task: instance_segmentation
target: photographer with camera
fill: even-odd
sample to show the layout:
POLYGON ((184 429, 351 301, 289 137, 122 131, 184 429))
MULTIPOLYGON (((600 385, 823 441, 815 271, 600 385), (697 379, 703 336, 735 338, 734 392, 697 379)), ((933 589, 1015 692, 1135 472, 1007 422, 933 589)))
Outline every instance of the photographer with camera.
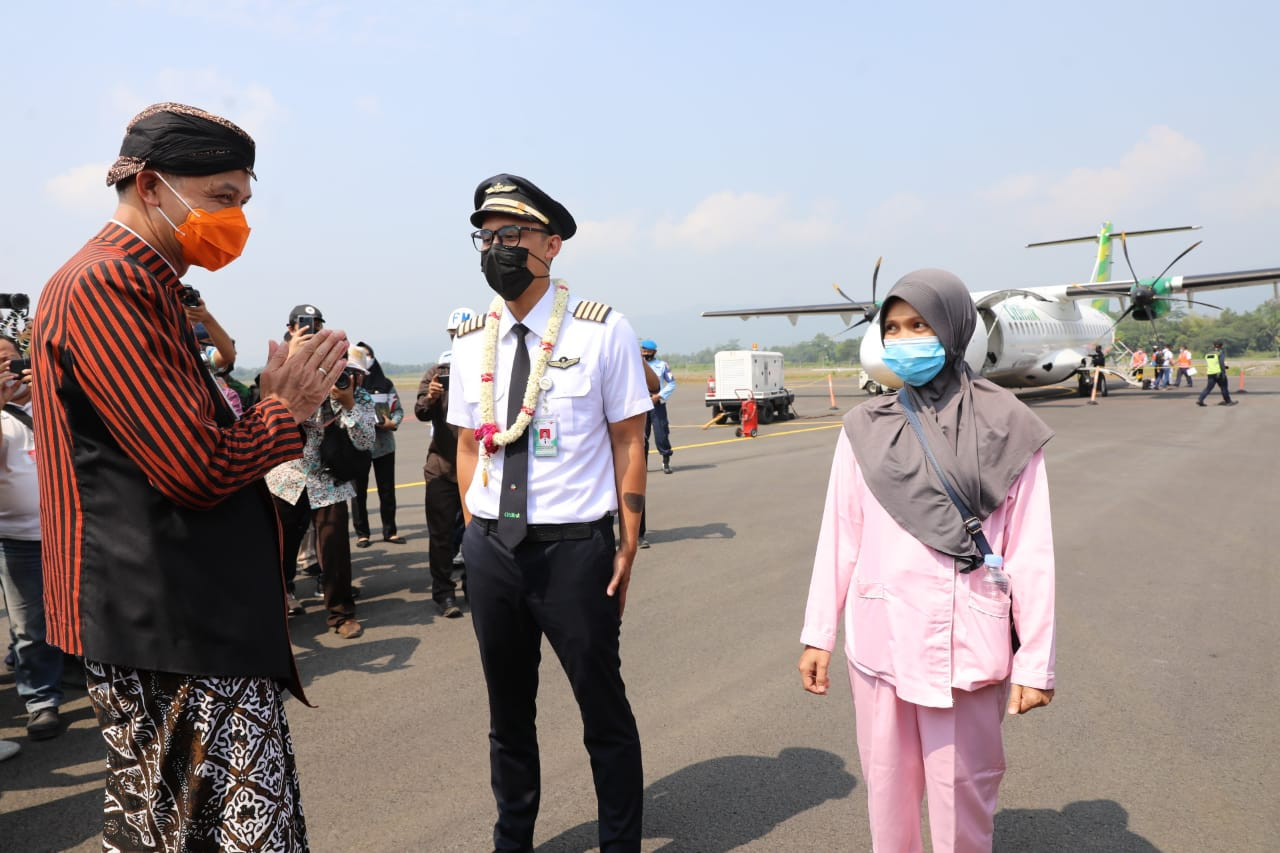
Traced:
MULTIPOLYGON (((398 534, 396 523, 395 468, 395 433, 403 419, 404 411, 394 384, 385 374, 371 346, 361 340, 356 346, 364 351, 368 358, 368 372, 361 387, 371 395, 377 417, 375 443, 372 453, 372 469, 376 480, 383 541, 395 544, 405 544, 406 540, 398 534)), ((367 466, 354 483, 356 495, 352 503, 353 526, 357 535, 356 547, 366 548, 370 546, 370 530, 367 506, 369 471, 367 466)))
MULTIPOLYGON (((457 438, 457 428, 448 423, 448 388, 451 351, 445 351, 437 364, 429 366, 419 385, 414 411, 418 420, 432 423, 432 436, 424 466, 425 494, 425 509, 429 538, 429 562, 432 579, 432 596, 442 615, 448 618, 461 618, 462 612, 456 601, 456 589, 452 578, 453 560, 458 551, 458 538, 455 534, 461 515, 461 502, 455 470, 457 438)), ((447 323, 447 331, 452 341, 458 328, 475 315, 469 308, 459 308, 452 312, 447 323)))
MULTIPOLYGON (((374 445, 376 417, 371 397, 359 386, 368 370, 367 356, 361 347, 350 347, 348 363, 317 412, 301 424, 306 439, 302 457, 274 467, 265 478, 273 496, 284 537, 283 558, 288 584, 292 587, 298 551, 309 524, 314 520, 328 627, 344 639, 358 638, 364 631, 356 619, 352 592, 348 502, 356 494, 352 483, 357 471, 341 467, 336 457, 326 455, 325 446, 343 446, 352 456, 364 452, 363 465, 368 469, 368 453, 374 445)), ((308 327, 324 321, 315 306, 301 306, 290 325, 290 346, 304 347, 314 334, 308 327)))
POLYGON ((24 701, 28 712, 27 733, 35 741, 55 737, 62 731, 59 710, 63 696, 60 682, 63 670, 63 652, 47 643, 43 591, 37 469, 34 453, 35 438, 31 416, 30 360, 21 358, 17 341, 0 335, 0 403, 0 588, 9 618, 17 692, 24 701))
POLYGON ((180 298, 195 335, 200 356, 218 388, 227 401, 237 418, 242 417, 246 404, 239 390, 231 386, 229 379, 236 360, 236 350, 234 341, 208 309, 198 290, 184 284, 180 298))

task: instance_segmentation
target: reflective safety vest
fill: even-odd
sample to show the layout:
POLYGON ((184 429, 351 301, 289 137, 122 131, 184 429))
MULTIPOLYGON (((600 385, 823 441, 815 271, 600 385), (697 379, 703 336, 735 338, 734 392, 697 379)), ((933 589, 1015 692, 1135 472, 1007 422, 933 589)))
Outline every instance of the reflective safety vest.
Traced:
POLYGON ((1222 372, 1219 355, 1216 351, 1211 351, 1205 355, 1207 365, 1206 372, 1209 375, 1214 375, 1222 372))
POLYGON ((1189 351, 1184 349, 1180 353, 1177 359, 1177 366, 1180 368, 1191 368, 1191 355, 1189 351))

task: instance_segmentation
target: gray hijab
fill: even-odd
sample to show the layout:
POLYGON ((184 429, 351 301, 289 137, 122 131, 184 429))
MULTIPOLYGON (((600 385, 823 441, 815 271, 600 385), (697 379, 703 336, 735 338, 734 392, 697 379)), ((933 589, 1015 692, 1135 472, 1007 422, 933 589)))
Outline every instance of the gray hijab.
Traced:
MULTIPOLYGON (((974 374, 964 360, 964 352, 977 324, 977 312, 967 288, 954 274, 938 269, 921 269, 902 277, 887 294, 885 304, 896 297, 907 302, 929 323, 946 351, 946 364, 935 378, 921 387, 906 386, 896 394, 881 396, 852 409, 844 418, 844 428, 869 489, 891 517, 920 542, 972 565, 981 559, 970 535, 964 530, 960 514, 939 483, 898 401, 899 394, 911 394, 933 453, 968 506, 984 521, 1004 500, 1033 455, 1051 439, 1053 432, 1010 392, 974 374)), ((884 309, 880 310, 880 333, 883 339, 884 309)))

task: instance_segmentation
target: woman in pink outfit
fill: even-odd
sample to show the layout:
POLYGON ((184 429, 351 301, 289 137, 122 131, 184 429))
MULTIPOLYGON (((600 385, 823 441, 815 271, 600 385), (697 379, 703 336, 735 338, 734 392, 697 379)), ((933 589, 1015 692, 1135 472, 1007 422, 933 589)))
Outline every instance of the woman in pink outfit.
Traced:
POLYGON ((835 453, 809 593, 799 666, 805 691, 823 696, 829 688, 828 669, 842 612, 860 758, 866 781, 873 848, 884 853, 922 850, 921 804, 928 795, 931 839, 935 851, 990 851, 999 783, 1005 768, 1000 726, 1004 714, 1020 714, 1050 702, 1054 685, 1054 565, 1048 489, 1042 449, 1053 433, 1011 393, 975 375, 962 358, 978 318, 965 284, 949 272, 925 269, 906 275, 892 288, 878 317, 887 366, 904 379, 904 389, 855 407, 845 417, 835 453), (910 394, 934 456, 963 501, 973 509, 995 556, 985 560, 932 467, 898 400, 910 394), (1021 647, 1012 651, 1011 625, 1016 628, 1021 647))

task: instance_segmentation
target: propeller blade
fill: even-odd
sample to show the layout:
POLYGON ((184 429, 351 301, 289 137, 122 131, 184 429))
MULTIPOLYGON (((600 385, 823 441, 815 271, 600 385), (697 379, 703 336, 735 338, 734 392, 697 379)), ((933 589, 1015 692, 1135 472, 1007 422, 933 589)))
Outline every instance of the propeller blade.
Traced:
POLYGON ((1139 282, 1138 276, 1136 274, 1132 265, 1127 248, 1127 242, 1125 233, 1123 231, 1120 235, 1123 254, 1135 285, 1139 282))
POLYGON ((878 276, 883 258, 882 256, 878 258, 873 271, 872 292, 872 303, 876 302, 876 292, 878 276))
POLYGON ((1200 301, 1196 300, 1191 300, 1186 300, 1189 304, 1200 305, 1206 307, 1212 308, 1216 310, 1225 310, 1223 307, 1214 305, 1200 301))
POLYGON ((855 301, 846 294, 844 292, 836 283, 833 283, 833 287, 838 294, 847 301, 851 303, 855 301))
POLYGON ((847 327, 837 334, 837 336, 843 334, 852 330, 865 323, 869 323, 870 318, 864 316, 864 318, 847 327))
POLYGON ((1157 281, 1162 278, 1174 265, 1191 251, 1200 245, 1203 241, 1197 241, 1182 252, 1171 261, 1166 267, 1156 278, 1157 281))
POLYGON ((1110 333, 1127 317, 1133 312, 1134 306, 1130 304, 1116 320, 1108 330, 1095 338, 1091 343, 1095 342, 1110 333))

